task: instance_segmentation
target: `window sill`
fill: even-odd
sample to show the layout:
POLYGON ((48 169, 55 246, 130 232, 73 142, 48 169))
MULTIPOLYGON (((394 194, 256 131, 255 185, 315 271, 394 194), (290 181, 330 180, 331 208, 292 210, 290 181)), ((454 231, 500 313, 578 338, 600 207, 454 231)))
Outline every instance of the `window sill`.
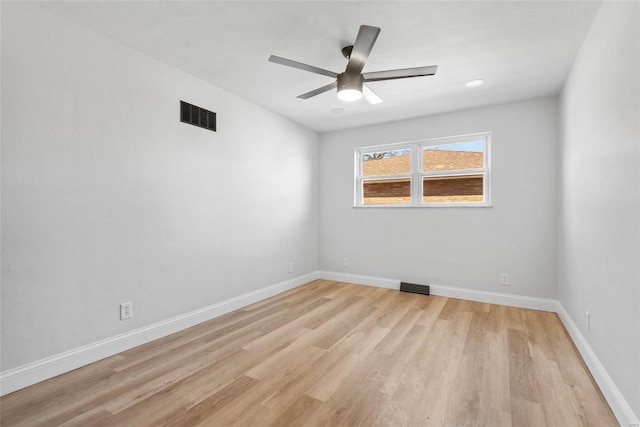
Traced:
POLYGON ((448 204, 419 205, 394 204, 378 205, 354 205, 353 207, 358 209, 365 208, 365 209, 372 208, 419 208, 417 209, 426 208, 487 208, 491 208, 493 204, 487 203, 470 204, 464 203, 450 203, 448 204))

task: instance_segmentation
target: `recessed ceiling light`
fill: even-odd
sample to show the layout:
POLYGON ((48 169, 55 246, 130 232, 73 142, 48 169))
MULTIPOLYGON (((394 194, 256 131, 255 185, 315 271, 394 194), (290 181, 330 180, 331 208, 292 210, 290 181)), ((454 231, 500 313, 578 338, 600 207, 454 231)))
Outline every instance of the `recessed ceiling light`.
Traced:
POLYGON ((475 88, 484 85, 485 81, 486 80, 479 79, 475 79, 477 80, 472 80, 468 82, 467 82, 465 86, 469 88, 475 88))

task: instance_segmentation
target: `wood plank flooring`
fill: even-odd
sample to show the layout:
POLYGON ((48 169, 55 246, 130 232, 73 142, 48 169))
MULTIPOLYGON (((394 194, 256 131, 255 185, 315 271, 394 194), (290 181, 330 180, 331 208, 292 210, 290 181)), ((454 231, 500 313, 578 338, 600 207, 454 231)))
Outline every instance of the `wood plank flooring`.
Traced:
POLYGON ((1 426, 463 426, 616 426, 616 421, 556 314, 549 313, 328 281, 318 280, 226 315, 0 398, 1 426))

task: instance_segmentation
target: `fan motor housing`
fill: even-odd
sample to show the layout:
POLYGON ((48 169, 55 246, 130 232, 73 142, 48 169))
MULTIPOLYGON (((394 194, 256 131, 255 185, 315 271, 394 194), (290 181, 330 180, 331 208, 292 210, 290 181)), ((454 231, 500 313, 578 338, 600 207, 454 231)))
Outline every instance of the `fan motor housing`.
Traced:
POLYGON ((337 75, 337 87, 338 91, 345 90, 357 90, 361 92, 363 87, 364 79, 363 74, 351 74, 346 72, 337 75))

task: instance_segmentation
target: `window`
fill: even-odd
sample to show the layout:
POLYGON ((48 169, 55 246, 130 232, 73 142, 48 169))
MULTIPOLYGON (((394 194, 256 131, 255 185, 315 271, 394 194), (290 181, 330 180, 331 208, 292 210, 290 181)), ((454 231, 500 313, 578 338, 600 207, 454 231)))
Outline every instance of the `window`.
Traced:
POLYGON ((355 186, 355 206, 400 206, 419 207, 442 206, 490 206, 489 178, 490 170, 490 133, 477 134, 405 143, 359 148, 355 150, 356 171, 355 186))

